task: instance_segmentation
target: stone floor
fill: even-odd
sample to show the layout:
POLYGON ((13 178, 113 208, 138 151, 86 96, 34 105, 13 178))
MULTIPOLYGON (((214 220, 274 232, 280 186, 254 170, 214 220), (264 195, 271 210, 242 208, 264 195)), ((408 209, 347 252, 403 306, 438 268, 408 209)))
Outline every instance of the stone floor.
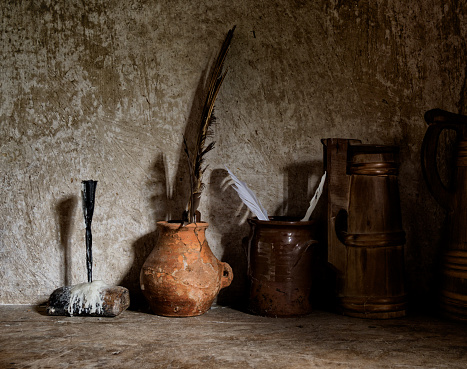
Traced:
POLYGON ((126 311, 116 318, 70 317, 46 316, 44 308, 25 306, 0 306, 0 368, 130 368, 134 369, 155 368, 384 368, 467 368, 467 325, 426 316, 415 316, 391 320, 367 320, 342 316, 326 312, 316 311, 306 317, 279 319, 258 317, 228 308, 215 306, 203 316, 188 318, 165 318, 142 312, 126 311))

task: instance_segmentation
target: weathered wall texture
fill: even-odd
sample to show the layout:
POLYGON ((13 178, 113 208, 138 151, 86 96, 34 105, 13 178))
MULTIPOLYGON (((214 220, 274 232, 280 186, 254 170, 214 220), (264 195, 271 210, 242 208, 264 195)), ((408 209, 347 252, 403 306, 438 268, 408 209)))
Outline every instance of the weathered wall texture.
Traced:
POLYGON ((138 289, 138 272, 155 238, 155 220, 179 217, 186 195, 182 190, 187 181, 181 136, 196 122, 206 71, 229 28, 237 26, 226 64, 229 70, 216 104, 217 125, 213 128, 216 147, 207 157, 206 186, 200 211, 211 224, 207 236, 216 255, 234 266, 235 284, 221 295, 228 302, 239 296, 244 284, 245 262, 240 240, 249 233, 240 202, 231 188, 223 191, 224 163, 255 190, 271 214, 302 214, 322 172, 322 138, 337 137, 359 138, 365 143, 401 145, 400 185, 404 227, 407 233, 406 258, 410 293, 421 297, 432 289, 434 264, 439 248, 439 233, 445 214, 428 193, 420 170, 420 147, 426 128, 423 118, 424 111, 437 107, 456 112, 466 113, 466 58, 467 7, 465 2, 450 0, 402 1, 316 1, 282 0, 272 2, 247 0, 233 1, 135 0, 92 1, 34 0, 1 2, 0 146, 1 174, 0 303, 35 303, 43 300, 57 287, 86 281, 84 227, 81 206, 81 179, 98 180, 96 206, 93 220, 94 278, 138 289))

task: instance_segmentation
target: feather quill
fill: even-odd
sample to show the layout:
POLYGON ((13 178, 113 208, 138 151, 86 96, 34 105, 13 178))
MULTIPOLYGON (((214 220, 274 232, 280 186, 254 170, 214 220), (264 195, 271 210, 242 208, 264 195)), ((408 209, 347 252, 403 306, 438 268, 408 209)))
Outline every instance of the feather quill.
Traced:
POLYGON ((248 187, 246 183, 241 181, 226 167, 225 167, 234 183, 233 182, 232 186, 239 196, 242 201, 259 220, 263 220, 267 221, 269 220, 267 212, 261 204, 261 203, 257 198, 254 192, 248 187))
POLYGON ((326 177, 326 172, 324 172, 319 185, 315 193, 310 202, 309 208, 308 208, 304 217, 301 221, 308 221, 312 213, 315 208, 320 197, 323 191, 324 186, 326 177))
POLYGON ((185 138, 185 151, 188 157, 190 168, 190 184, 191 192, 188 204, 188 212, 189 222, 195 222, 195 213, 198 207, 201 194, 204 188, 204 184, 202 180, 202 176, 206 169, 203 165, 205 155, 214 148, 214 142, 209 143, 206 147, 206 139, 211 133, 210 128, 215 118, 213 113, 215 100, 226 75, 227 71, 223 72, 223 67, 226 56, 229 50, 235 27, 235 25, 227 34, 225 39, 214 63, 207 87, 207 94, 202 112, 200 126, 197 137, 196 144, 193 155, 189 154, 185 138))

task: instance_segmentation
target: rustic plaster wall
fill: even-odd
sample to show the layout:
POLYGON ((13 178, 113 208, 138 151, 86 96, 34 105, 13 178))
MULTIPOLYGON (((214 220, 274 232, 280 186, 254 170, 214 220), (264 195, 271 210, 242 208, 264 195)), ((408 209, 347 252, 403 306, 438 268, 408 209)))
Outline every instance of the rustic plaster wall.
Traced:
POLYGON ((235 267, 235 283, 220 296, 227 304, 240 297, 243 288, 245 267, 241 241, 248 233, 245 215, 233 190, 221 188, 226 174, 224 164, 251 185, 271 214, 302 214, 322 172, 322 138, 337 137, 359 138, 365 143, 401 145, 400 186, 404 226, 407 233, 406 255, 409 290, 415 298, 428 296, 434 282, 434 263, 441 244, 439 233, 445 214, 428 193, 420 171, 420 146, 425 132, 424 111, 435 107, 466 113, 466 60, 467 4, 461 1, 445 0, 314 1, 280 0, 274 2, 242 1, 125 0, 101 1, 30 0, 1 2, 0 146, 1 174, 0 303, 35 303, 44 300, 56 287, 85 281, 84 225, 81 208, 81 179, 98 180, 93 226, 94 278, 128 286, 137 292, 139 269, 155 241, 155 220, 179 217, 185 201, 186 171, 182 148, 182 134, 191 132, 199 110, 206 72, 225 35, 233 25, 237 26, 226 66, 230 69, 216 103, 215 150, 209 154, 201 210, 204 219, 210 222, 208 238, 215 254, 235 267))

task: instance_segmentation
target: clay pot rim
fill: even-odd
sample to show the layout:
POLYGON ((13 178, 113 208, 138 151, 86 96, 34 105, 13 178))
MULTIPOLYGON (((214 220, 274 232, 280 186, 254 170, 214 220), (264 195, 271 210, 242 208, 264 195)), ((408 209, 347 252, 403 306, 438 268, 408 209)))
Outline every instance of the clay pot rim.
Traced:
POLYGON ((315 220, 303 221, 302 222, 300 217, 282 216, 269 216, 269 221, 262 220, 258 220, 257 217, 248 218, 248 222, 251 223, 269 226, 310 226, 315 224, 316 222, 315 220))
POLYGON ((172 229, 177 229, 182 228, 180 229, 187 228, 207 228, 209 224, 209 223, 201 221, 201 222, 194 223, 190 223, 185 225, 182 225, 182 221, 174 220, 170 220, 172 221, 159 221, 155 224, 162 226, 172 229))

